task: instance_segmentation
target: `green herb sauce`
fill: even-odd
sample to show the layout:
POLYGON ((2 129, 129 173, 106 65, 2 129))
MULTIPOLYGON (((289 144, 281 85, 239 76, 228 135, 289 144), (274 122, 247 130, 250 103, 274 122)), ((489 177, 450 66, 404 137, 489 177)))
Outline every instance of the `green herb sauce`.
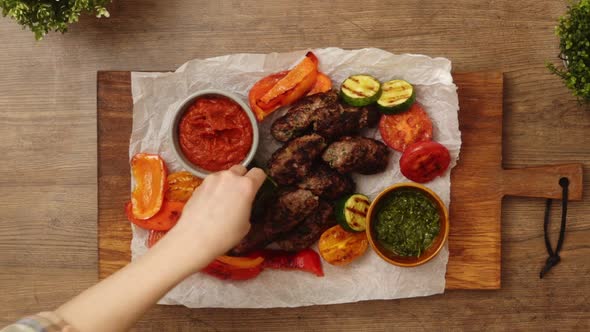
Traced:
POLYGON ((376 217, 376 232, 378 241, 387 249, 401 256, 410 256, 417 257, 430 247, 440 230, 440 215, 436 206, 429 197, 421 192, 413 190, 399 190, 388 195, 380 205, 376 217))

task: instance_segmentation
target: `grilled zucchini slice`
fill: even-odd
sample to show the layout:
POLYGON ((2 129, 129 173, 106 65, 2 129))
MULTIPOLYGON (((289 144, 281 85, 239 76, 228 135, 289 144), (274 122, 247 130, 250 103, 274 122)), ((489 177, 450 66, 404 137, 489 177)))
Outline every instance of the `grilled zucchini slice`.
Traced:
POLYGON ((382 87, 383 92, 377 102, 377 104, 382 113, 387 114, 395 114, 407 111, 415 101, 416 96, 414 87, 409 83, 403 80, 392 80, 383 84, 382 87))
POLYGON ((371 202, 367 196, 360 194, 353 194, 344 197, 337 202, 335 210, 336 218, 341 227, 350 232, 363 232, 366 228, 366 217, 371 202))
POLYGON ((341 97, 344 102, 352 106, 359 107, 365 106, 373 103, 377 101, 381 94, 381 83, 375 78, 369 75, 360 74, 358 75, 353 75, 349 77, 342 83, 340 91, 341 97))

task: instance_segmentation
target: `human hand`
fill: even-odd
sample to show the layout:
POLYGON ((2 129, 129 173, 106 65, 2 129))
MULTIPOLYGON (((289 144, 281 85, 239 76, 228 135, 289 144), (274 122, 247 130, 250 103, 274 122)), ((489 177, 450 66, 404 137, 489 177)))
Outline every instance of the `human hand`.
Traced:
MULTIPOLYGON (((197 189, 184 207, 181 218, 177 224, 162 240, 173 244, 175 253, 187 254, 189 262, 184 263, 199 264, 196 259, 191 259, 195 254, 204 255, 206 263, 227 252, 239 242, 248 232, 250 228, 249 219, 253 201, 258 190, 266 178, 265 172, 258 168, 254 168, 248 171, 242 165, 236 165, 228 170, 215 173, 206 177, 203 182, 197 189)), ((194 266, 195 271, 203 266, 194 266)))
POLYGON ((218 256, 223 254, 233 247, 246 235, 250 228, 249 218, 253 201, 258 190, 267 177, 261 169, 255 168, 248 172, 243 166, 234 166, 229 170, 209 175, 188 201, 177 224, 147 253, 111 276, 58 308, 58 314, 81 331, 128 330, 150 306, 167 293, 173 287, 189 275, 202 269, 218 256))

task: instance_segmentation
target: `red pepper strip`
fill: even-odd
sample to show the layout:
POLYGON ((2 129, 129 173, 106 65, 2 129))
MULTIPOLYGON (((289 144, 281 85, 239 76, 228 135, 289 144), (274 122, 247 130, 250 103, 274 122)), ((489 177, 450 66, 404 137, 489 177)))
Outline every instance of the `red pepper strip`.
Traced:
MULTIPOLYGON (((310 51, 303 60, 283 77, 274 84, 270 86, 271 78, 269 77, 262 80, 267 80, 264 91, 261 87, 256 87, 259 83, 255 84, 256 90, 256 95, 259 95, 261 90, 266 92, 260 97, 250 99, 253 109, 259 114, 258 119, 260 122, 266 116, 282 106, 290 105, 307 94, 313 87, 316 82, 317 74, 317 58, 310 51)), ((278 73, 270 76, 279 77, 278 73)))
POLYGON ((262 270, 262 264, 258 264, 256 267, 248 268, 237 268, 231 265, 222 262, 216 259, 201 271, 214 277, 224 280, 245 280, 255 278, 262 270))
POLYGON ((312 89, 316 82, 318 73, 317 70, 311 73, 304 78, 296 85, 290 90, 281 97, 279 97, 281 106, 291 105, 303 97, 312 89))
POLYGON ((287 75, 289 71, 283 71, 278 73, 272 74, 263 78, 254 85, 251 89, 248 97, 250 106, 259 121, 261 121, 280 106, 278 103, 271 108, 267 109, 263 109, 257 105, 257 101, 263 96, 275 85, 283 78, 287 75))
POLYGON ((331 80, 326 76, 321 78, 320 86, 317 81, 319 75, 318 70, 318 59, 312 52, 308 52, 305 58, 291 70, 272 74, 263 78, 252 87, 249 93, 249 103, 258 120, 261 121, 268 115, 277 109, 282 106, 290 105, 307 94, 311 90, 317 86, 318 92, 324 92, 328 83, 331 90, 331 80))
POLYGON ((132 203, 129 201, 126 205, 126 212, 128 220, 140 227, 148 230, 167 231, 175 225, 180 217, 185 204, 184 202, 168 201, 164 201, 160 210, 156 215, 148 219, 138 219, 134 217, 132 210, 132 203))
MULTIPOLYGON (((276 100, 283 97, 287 93, 294 89, 298 85, 306 78, 310 75, 313 75, 313 79, 309 85, 305 93, 309 91, 315 82, 315 78, 317 77, 318 68, 317 57, 312 52, 308 52, 303 60, 299 63, 283 78, 275 85, 263 96, 258 101, 258 103, 262 108, 271 107, 276 104, 276 100)), ((285 103, 280 103, 283 105, 288 105, 285 103)), ((304 96, 302 95, 298 97, 304 96)))
POLYGON ((326 75, 323 73, 319 72, 317 76, 316 81, 312 89, 308 92, 306 96, 310 96, 318 93, 322 93, 330 91, 332 88, 332 82, 330 78, 326 75))
POLYGON ((264 261, 261 265, 265 268, 288 270, 299 270, 312 273, 320 277, 324 277, 320 256, 313 250, 308 248, 295 253, 279 250, 263 250, 252 253, 249 257, 263 257, 264 261))
POLYGON ((164 161, 159 155, 140 153, 134 156, 131 161, 131 169, 132 175, 135 181, 135 187, 131 195, 132 207, 132 212, 135 219, 149 219, 158 213, 162 207, 166 183, 167 171, 164 161))
POLYGON ((216 260, 236 268, 251 268, 259 266, 263 263, 264 259, 263 257, 252 258, 250 257, 241 257, 223 256, 219 256, 216 260))
POLYGON ((308 58, 315 64, 316 68, 319 66, 319 61, 317 57, 313 52, 310 51, 306 53, 306 57, 308 58))

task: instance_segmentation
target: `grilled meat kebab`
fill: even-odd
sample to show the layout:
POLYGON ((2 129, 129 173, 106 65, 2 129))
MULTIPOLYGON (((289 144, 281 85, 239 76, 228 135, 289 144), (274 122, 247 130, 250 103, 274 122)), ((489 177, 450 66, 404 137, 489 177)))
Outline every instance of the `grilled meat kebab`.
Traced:
POLYGON ((336 224, 332 205, 320 199, 318 211, 310 215, 290 232, 277 241, 275 241, 280 248, 287 251, 298 251, 307 248, 315 243, 320 237, 323 232, 332 226, 336 224))
POLYGON ((378 111, 373 108, 365 107, 354 107, 337 103, 336 106, 328 106, 318 109, 313 116, 313 131, 327 139, 335 139, 342 136, 346 136, 358 133, 360 129, 375 125, 379 116, 378 111))
POLYGON ((334 90, 326 93, 321 93, 306 97, 302 99, 289 109, 285 115, 275 121, 271 127, 271 133, 274 138, 281 142, 286 142, 294 138, 305 134, 311 127, 313 123, 316 110, 326 107, 336 107, 338 98, 338 95, 334 90))
POLYGON ((362 174, 374 174, 384 171, 388 163, 389 150, 386 145, 373 139, 362 137, 344 137, 329 145, 323 153, 322 158, 329 166, 344 174, 345 173, 356 172, 362 174))
POLYGON ((243 240, 232 250, 233 254, 242 255, 264 247, 274 241, 283 250, 298 251, 308 247, 317 241, 324 231, 335 224, 334 209, 326 200, 333 200, 355 191, 355 183, 347 173, 356 172, 363 174, 374 174, 382 171, 387 167, 389 151, 383 143, 368 138, 347 136, 356 133, 362 128, 374 126, 378 120, 380 114, 372 107, 355 107, 339 104, 337 92, 332 91, 306 97, 293 106, 287 113, 272 124, 271 133, 276 140, 286 143, 273 154, 268 163, 269 174, 284 190, 270 204, 259 220, 253 220, 251 230, 243 240), (331 140, 336 141, 328 145, 331 140))
POLYGON ((357 133, 360 129, 376 125, 379 117, 379 113, 376 109, 369 107, 364 107, 360 108, 341 104, 338 101, 338 96, 336 92, 332 91, 324 93, 316 94, 302 99, 299 103, 290 109, 285 115, 274 122, 271 128, 271 133, 274 138, 282 142, 286 142, 295 137, 303 135, 311 131, 316 133, 327 139, 334 139, 339 137, 357 133))
POLYGON ((314 165, 309 173, 301 182, 296 185, 300 188, 309 190, 316 195, 327 199, 334 200, 346 194, 353 193, 356 186, 354 182, 350 176, 344 174, 340 174, 323 163, 320 162, 314 165))
POLYGON ((290 141, 274 152, 268 164, 269 174, 278 184, 285 185, 290 185, 305 177, 310 171, 313 161, 319 156, 326 147, 326 143, 324 138, 316 134, 308 135, 296 138, 290 141))
POLYGON ((266 212, 262 221, 253 220, 252 226, 249 232, 246 236, 232 251, 233 254, 242 255, 257 249, 261 249, 281 235, 290 231, 310 215, 317 212, 319 201, 318 197, 308 190, 300 189, 295 189, 286 191, 281 193, 266 212))

